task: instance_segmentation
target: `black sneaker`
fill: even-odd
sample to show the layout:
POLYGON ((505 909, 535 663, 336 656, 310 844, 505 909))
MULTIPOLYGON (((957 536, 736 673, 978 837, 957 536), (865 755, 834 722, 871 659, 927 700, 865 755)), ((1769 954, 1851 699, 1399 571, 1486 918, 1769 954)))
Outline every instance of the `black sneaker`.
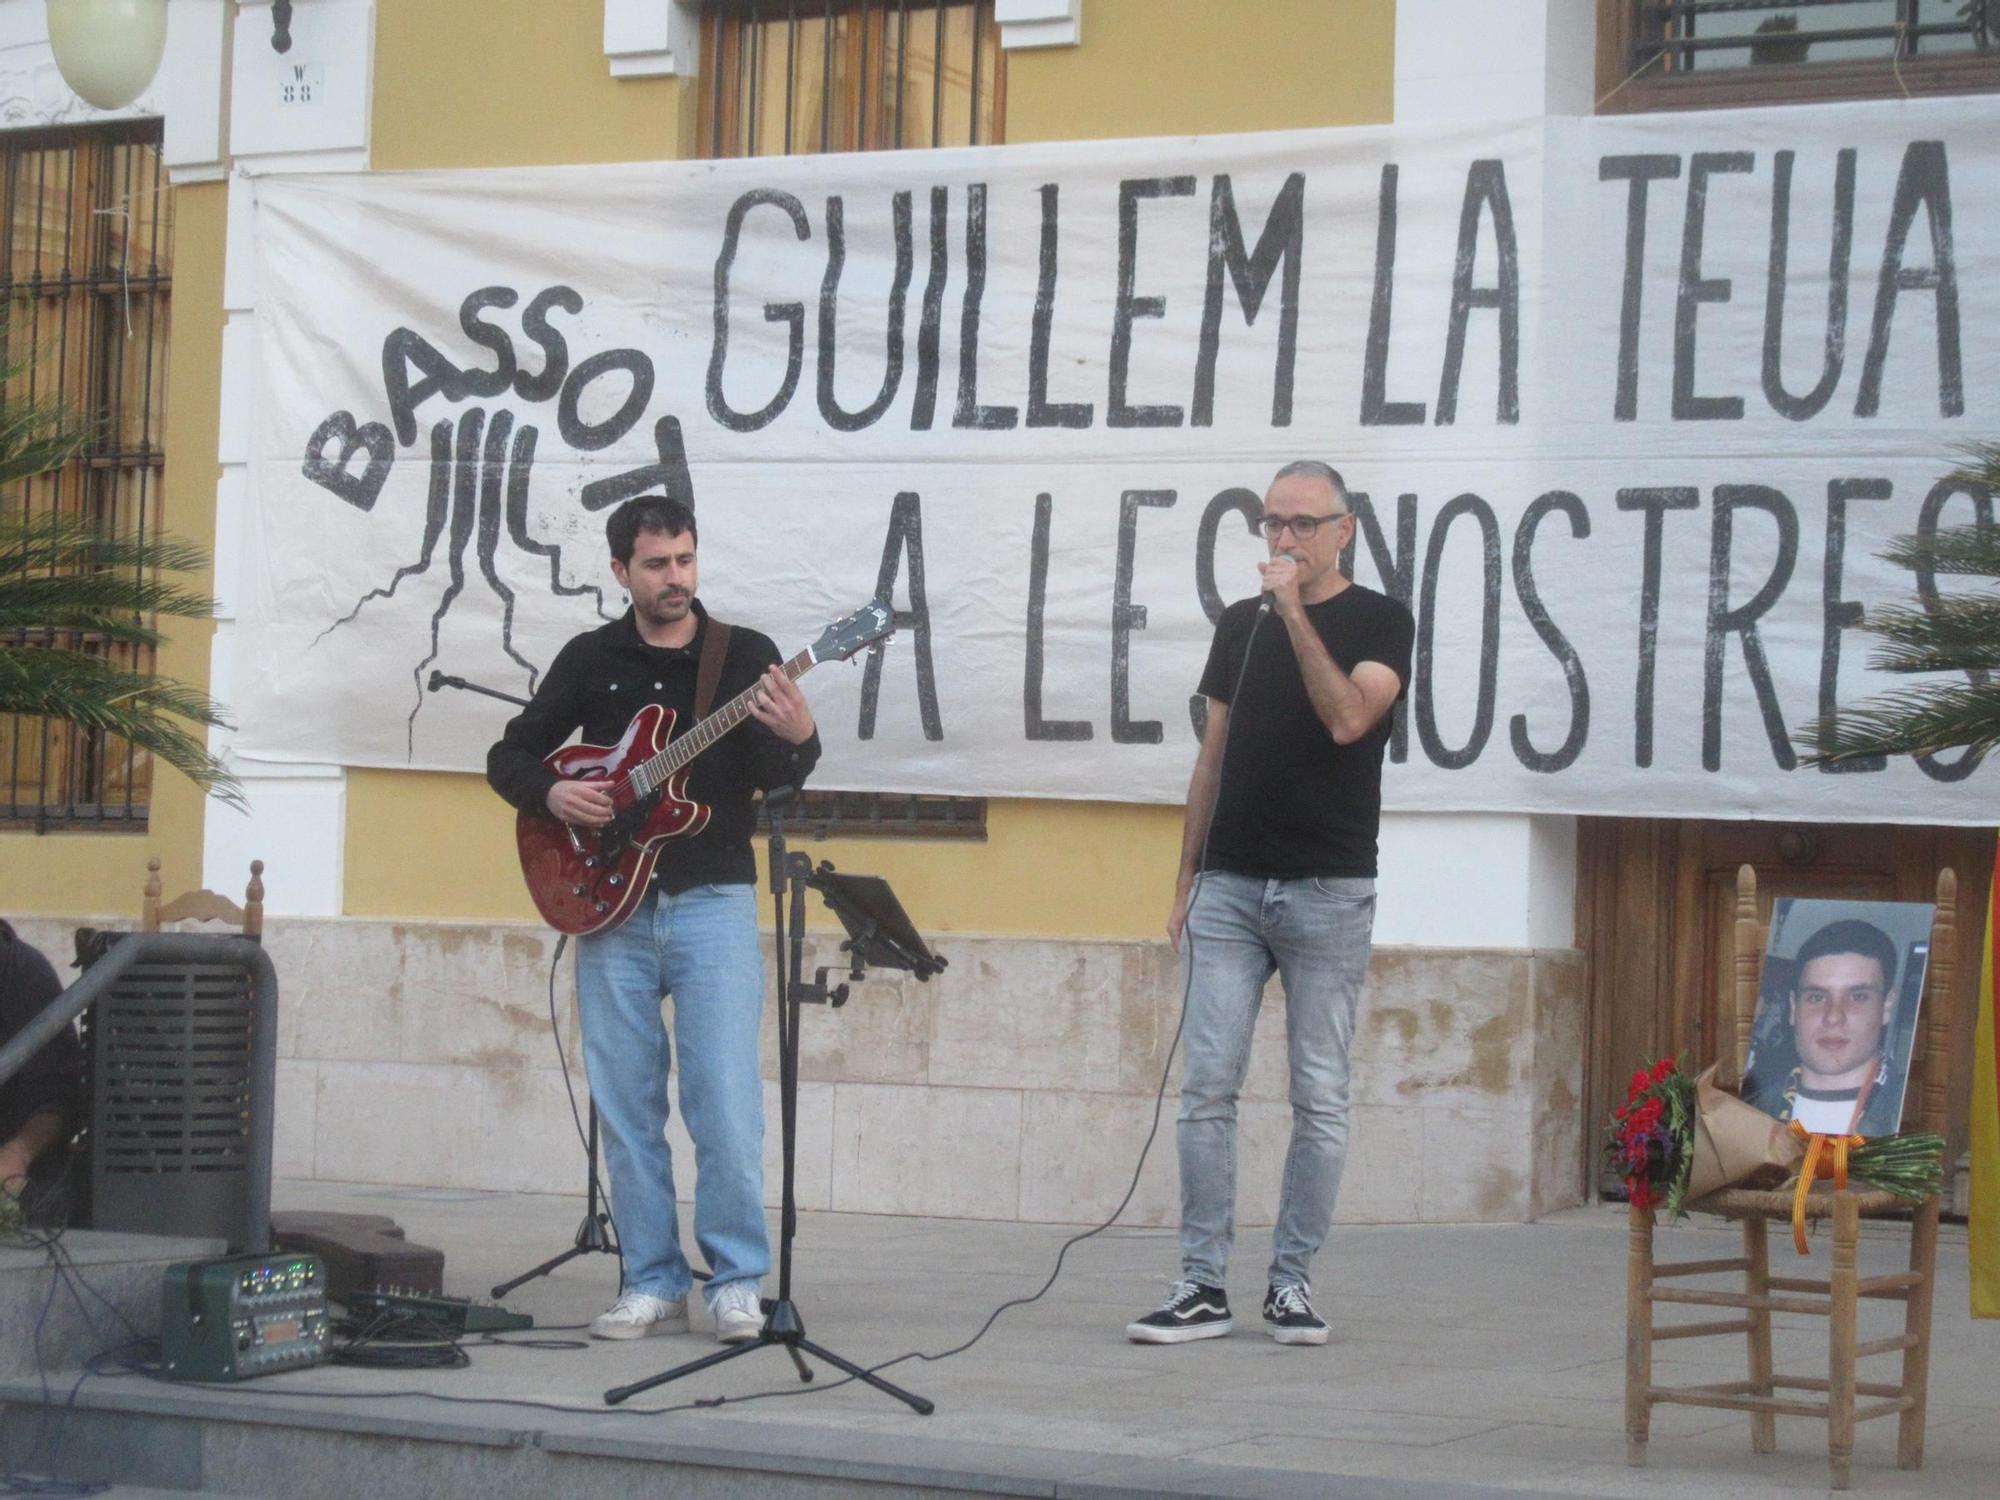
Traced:
POLYGON ((1134 1342, 1170 1344, 1224 1336, 1232 1332, 1233 1322, 1224 1290, 1187 1281, 1173 1283, 1164 1304, 1156 1311, 1128 1325, 1127 1337, 1134 1342))
POLYGON ((1309 1299, 1310 1289, 1300 1283, 1272 1283, 1263 1305, 1263 1314, 1270 1336, 1279 1343, 1292 1344, 1324 1345, 1329 1339, 1329 1325, 1313 1311, 1309 1299))

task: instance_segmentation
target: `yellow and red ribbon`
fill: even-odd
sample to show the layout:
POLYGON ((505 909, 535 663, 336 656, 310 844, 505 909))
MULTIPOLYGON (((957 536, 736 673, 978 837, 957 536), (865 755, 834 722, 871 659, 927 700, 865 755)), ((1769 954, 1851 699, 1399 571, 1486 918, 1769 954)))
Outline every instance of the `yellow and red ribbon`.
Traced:
POLYGON ((1864 1144, 1866 1138, 1858 1134, 1830 1135, 1808 1131, 1799 1121, 1793 1119, 1788 1127, 1794 1136, 1806 1142, 1806 1153, 1800 1169, 1793 1205, 1792 1222, 1795 1247, 1801 1255, 1809 1254, 1805 1226, 1805 1212, 1808 1196, 1815 1180, 1823 1177, 1832 1179, 1836 1191, 1845 1190, 1848 1176, 1848 1155, 1851 1148, 1864 1144))

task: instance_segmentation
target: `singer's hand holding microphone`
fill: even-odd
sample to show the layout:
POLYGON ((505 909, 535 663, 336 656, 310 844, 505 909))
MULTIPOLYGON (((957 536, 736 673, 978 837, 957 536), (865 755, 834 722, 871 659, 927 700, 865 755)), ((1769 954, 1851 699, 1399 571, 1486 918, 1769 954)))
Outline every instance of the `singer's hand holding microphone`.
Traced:
POLYGON ((1259 614, 1270 614, 1275 607, 1280 614, 1290 615, 1296 613, 1300 606, 1298 594, 1298 562, 1287 554, 1279 553, 1268 561, 1260 561, 1257 566, 1262 577, 1263 594, 1258 606, 1259 614))

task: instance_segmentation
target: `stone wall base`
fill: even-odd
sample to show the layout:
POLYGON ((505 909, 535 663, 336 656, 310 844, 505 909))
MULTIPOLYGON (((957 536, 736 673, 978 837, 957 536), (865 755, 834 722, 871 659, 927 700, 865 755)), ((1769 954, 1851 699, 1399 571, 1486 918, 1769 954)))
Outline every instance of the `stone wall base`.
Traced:
MULTIPOLYGON (((1056 940, 950 935, 938 942, 951 966, 927 984, 903 975, 868 981, 843 1008, 808 1007, 802 1021, 797 1198, 806 1209, 1068 1223, 1096 1222, 1117 1207, 1150 1128, 1182 997, 1179 964, 1164 942, 1056 940)), ((581 1192, 582 1154, 561 1059, 581 1101, 585 1098, 569 958, 554 976, 560 1055, 549 1017, 552 933, 526 925, 274 917, 265 934, 281 985, 276 1170, 285 1178, 468 1189, 581 1192)), ((1580 956, 1572 951, 1376 948, 1357 1029, 1349 1158, 1337 1217, 1344 1222, 1520 1222, 1581 1201, 1585 1180, 1582 1074, 1585 1040, 1580 956)), ((1239 1113, 1239 1223, 1271 1223, 1290 1125, 1281 989, 1267 991, 1239 1113)), ((1123 1223, 1167 1227, 1179 1221, 1173 1125, 1179 1069, 1170 1070, 1158 1133, 1123 1223)), ((767 1195, 779 1191, 775 1005, 766 1004, 767 1195)), ((74 920, 30 919, 16 925, 67 973, 74 920)), ((809 936, 806 964, 842 965, 834 937, 809 936)), ((679 1162, 693 1161, 677 1112, 668 1129, 679 1162)))

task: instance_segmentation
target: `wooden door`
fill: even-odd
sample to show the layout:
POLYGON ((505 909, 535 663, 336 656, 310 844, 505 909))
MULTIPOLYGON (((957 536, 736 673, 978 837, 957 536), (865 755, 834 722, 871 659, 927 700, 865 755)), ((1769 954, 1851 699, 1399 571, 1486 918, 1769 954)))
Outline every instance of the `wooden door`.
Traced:
POLYGON ((1578 836, 1578 945, 1585 953, 1591 1040, 1586 1065, 1586 1159, 1594 1164, 1599 1192, 1617 1185, 1603 1165, 1604 1126, 1633 1069, 1659 1056, 1674 1056, 1691 1072, 1714 1060, 1730 1039, 1729 965, 1736 869, 1747 862, 1756 870, 1763 919, 1777 897, 1931 901, 1939 869, 1948 865, 1959 874, 1958 960, 1953 994, 1926 993, 1924 1005, 1947 1004, 1954 1010, 1953 1061, 1948 1110, 1947 1173, 1965 1148, 1982 919, 1995 848, 1991 830, 1883 825, 1811 825, 1648 819, 1580 818, 1578 836))

